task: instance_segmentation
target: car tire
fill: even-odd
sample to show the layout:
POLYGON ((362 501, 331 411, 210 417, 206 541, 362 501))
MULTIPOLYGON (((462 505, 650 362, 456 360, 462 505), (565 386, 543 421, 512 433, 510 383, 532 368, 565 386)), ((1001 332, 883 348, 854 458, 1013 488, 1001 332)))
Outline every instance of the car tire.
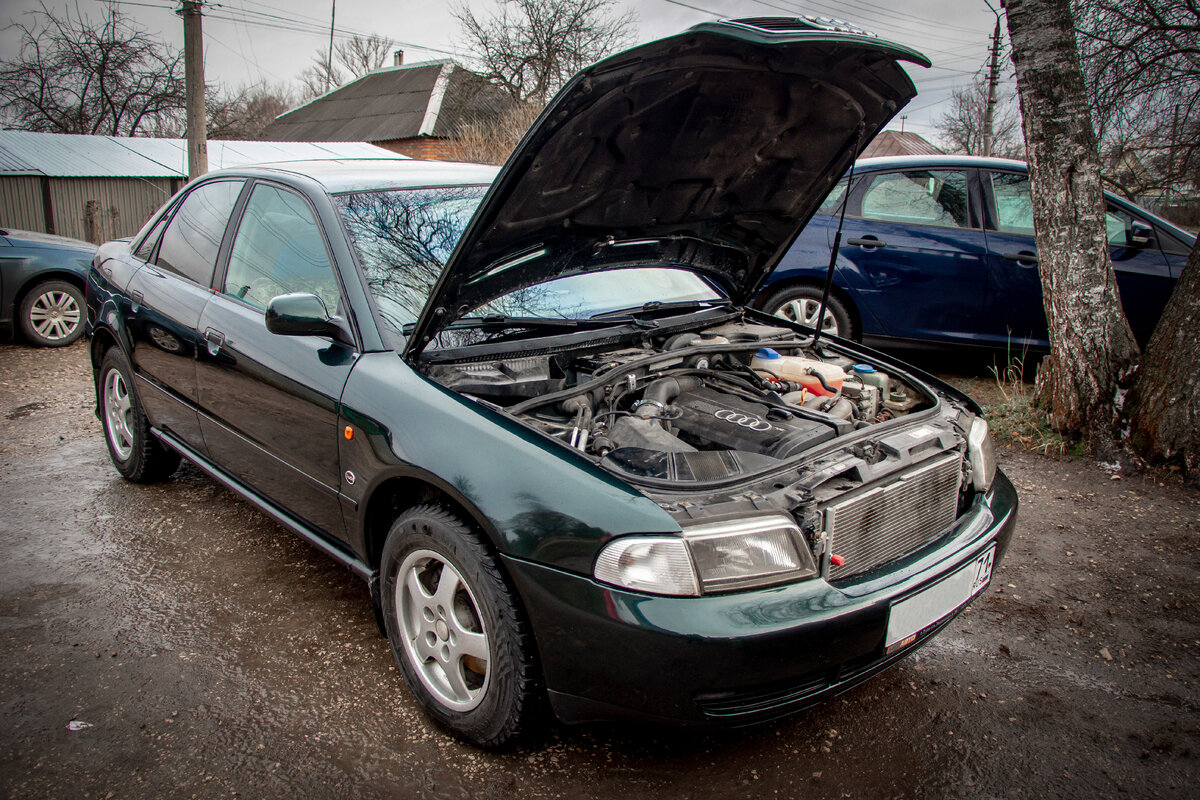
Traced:
POLYGON ((176 471, 181 461, 180 455, 163 444, 153 435, 135 390, 128 360, 119 348, 113 346, 105 354, 102 360, 97 382, 99 412, 105 440, 113 464, 126 479, 139 483, 150 483, 164 480, 176 471))
MULTIPOLYGON (((815 328, 816 317, 821 303, 822 287, 808 285, 786 287, 770 295, 762 305, 763 309, 772 315, 815 328)), ((827 299, 822 332, 848 339, 857 340, 858 334, 854 327, 852 317, 843 302, 831 292, 827 299)))
POLYGON ((536 712, 542 695, 533 639, 515 594, 500 571, 496 556, 479 534, 450 511, 438 505, 424 504, 405 511, 393 522, 381 556, 381 596, 385 628, 395 658, 409 687, 427 715, 459 737, 485 749, 500 747, 519 738, 536 712))
POLYGON ((25 295, 19 310, 19 322, 25 338, 34 345, 46 347, 62 347, 77 341, 84 331, 84 299, 82 290, 70 282, 59 280, 51 280, 37 284, 25 295))

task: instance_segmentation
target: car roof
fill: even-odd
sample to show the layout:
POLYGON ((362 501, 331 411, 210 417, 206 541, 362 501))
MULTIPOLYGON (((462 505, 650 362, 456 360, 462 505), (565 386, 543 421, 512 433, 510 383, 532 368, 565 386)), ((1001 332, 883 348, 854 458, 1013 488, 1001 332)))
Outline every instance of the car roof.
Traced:
POLYGON ((933 155, 886 156, 860 159, 856 164, 856 169, 866 169, 875 170, 902 167, 954 167, 1004 169, 1022 171, 1027 171, 1026 162, 1012 159, 966 155, 940 154, 933 155))
POLYGON ((500 168, 486 165, 398 158, 379 158, 375 159, 333 159, 275 162, 212 172, 207 175, 269 176, 273 173, 299 175, 317 182, 331 194, 351 192, 452 185, 489 185, 500 168))

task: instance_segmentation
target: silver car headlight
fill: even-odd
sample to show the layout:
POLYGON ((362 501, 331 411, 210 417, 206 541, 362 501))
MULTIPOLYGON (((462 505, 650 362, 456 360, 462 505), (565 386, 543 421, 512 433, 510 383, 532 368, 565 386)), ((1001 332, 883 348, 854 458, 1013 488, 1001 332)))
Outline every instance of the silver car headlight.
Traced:
POLYGON ((711 523, 685 527, 682 537, 621 537, 608 544, 598 556, 594 573, 597 580, 631 589, 659 594, 690 596, 746 589, 800 580, 818 574, 814 559, 799 529, 788 516, 775 515, 729 522, 711 523))
POLYGON ((975 490, 982 492, 990 488, 996 474, 996 463, 993 442, 990 436, 987 422, 982 418, 976 417, 972 423, 968 437, 968 454, 972 472, 972 480, 975 490))

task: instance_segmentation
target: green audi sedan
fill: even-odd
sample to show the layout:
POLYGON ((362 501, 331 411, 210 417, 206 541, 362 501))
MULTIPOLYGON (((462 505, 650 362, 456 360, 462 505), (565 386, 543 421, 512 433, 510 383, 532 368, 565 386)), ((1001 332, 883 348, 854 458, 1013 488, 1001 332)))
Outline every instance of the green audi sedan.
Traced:
POLYGON ((805 223, 864 146, 916 92, 900 62, 928 64, 920 54, 861 32, 804 19, 757 19, 709 23, 619 54, 585 69, 550 103, 503 168, 394 159, 287 163, 210 173, 184 187, 132 240, 105 244, 88 273, 87 308, 99 419, 115 467, 130 481, 165 480, 184 457, 363 578, 408 688, 432 719, 479 747, 499 746, 529 730, 547 709, 566 722, 620 719, 683 725, 744 725, 792 713, 864 681, 921 646, 985 589, 1013 534, 1018 498, 995 463, 986 421, 969 397, 899 361, 747 306, 805 223))

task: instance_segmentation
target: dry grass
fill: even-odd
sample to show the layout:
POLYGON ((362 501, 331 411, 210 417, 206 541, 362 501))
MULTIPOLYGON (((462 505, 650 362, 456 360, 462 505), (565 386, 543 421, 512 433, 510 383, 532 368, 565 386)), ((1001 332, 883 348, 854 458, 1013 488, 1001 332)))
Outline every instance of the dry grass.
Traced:
POLYGON ((1051 427, 1048 415, 1036 404, 1036 390, 1033 382, 1027 380, 1026 351, 1015 354, 1010 350, 1006 354, 1004 364, 995 363, 988 369, 992 374, 989 391, 977 393, 977 399, 984 407, 991 431, 999 439, 1024 450, 1049 456, 1062 457, 1077 452, 1077 443, 1065 438, 1051 427))
POLYGON ((502 165, 541 111, 540 107, 529 104, 518 104, 497 117, 468 122, 460 126, 455 137, 450 143, 449 159, 463 162, 502 165))

